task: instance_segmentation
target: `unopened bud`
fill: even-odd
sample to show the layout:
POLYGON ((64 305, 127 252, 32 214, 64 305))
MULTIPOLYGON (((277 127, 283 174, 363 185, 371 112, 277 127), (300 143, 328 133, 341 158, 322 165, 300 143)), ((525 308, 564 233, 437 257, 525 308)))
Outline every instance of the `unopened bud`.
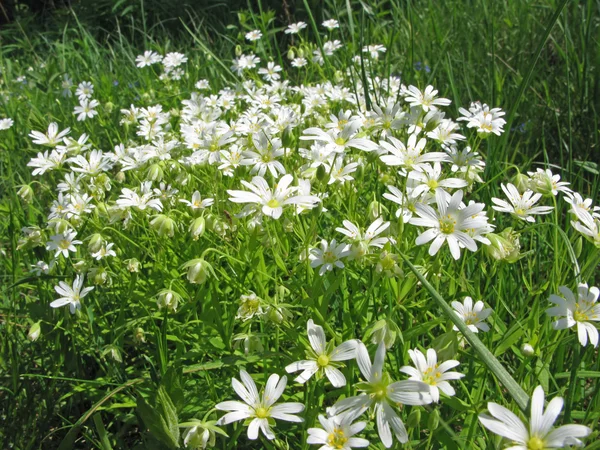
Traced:
POLYGON ((30 327, 27 337, 28 339, 33 342, 37 340, 41 334, 41 322, 39 321, 35 323, 30 327))
POLYGON ((160 181, 164 178, 164 173, 163 169, 160 164, 156 163, 151 165, 148 169, 147 174, 147 179, 151 181, 160 181))
POLYGON ((195 219, 194 219, 190 225, 189 230, 190 233, 192 237, 195 241, 204 234, 206 226, 206 222, 204 218, 205 217, 199 217, 195 219))
POLYGON ((24 202, 29 203, 31 202, 34 196, 34 192, 32 187, 29 185, 22 185, 18 191, 18 195, 22 198, 24 202))
POLYGON ((104 240, 101 234, 97 233, 94 233, 90 238, 88 245, 88 251, 91 253, 97 253, 102 248, 104 244, 104 240))
POLYGON ((524 356, 529 357, 533 356, 535 354, 535 350, 533 346, 532 345, 528 343, 524 343, 521 347, 521 351, 524 356))
POLYGON ((145 331, 140 327, 136 327, 133 334, 133 339, 136 344, 146 343, 145 335, 145 331))
POLYGON ((440 414, 438 409, 434 409, 430 414, 429 416, 428 423, 428 427, 430 431, 436 430, 438 428, 440 419, 440 414))
POLYGON ((135 258, 131 258, 126 261, 127 265, 127 270, 132 273, 136 273, 140 271, 140 269, 141 263, 135 258))
POLYGON ((409 428, 417 428, 420 426, 421 414, 421 409, 418 407, 413 407, 407 419, 407 424, 409 428))
POLYGON ((181 299, 180 295, 174 291, 167 289, 160 291, 157 297, 157 304, 159 309, 166 309, 170 311, 175 312, 181 299))
POLYGON ((518 173, 515 177, 514 176, 513 183, 519 192, 522 193, 529 189, 530 178, 525 174, 518 173))
POLYGON ((124 172, 123 171, 120 171, 116 174, 115 178, 117 182, 122 183, 126 180, 126 176, 124 172))
POLYGON ((187 274, 187 278, 190 283, 197 284, 203 284, 207 279, 212 271, 212 267, 203 258, 198 258, 185 263, 183 267, 188 269, 187 274))
POLYGON ((150 223, 151 227, 157 232, 159 236, 164 237, 164 236, 173 237, 174 235, 176 225, 175 221, 168 216, 163 214, 158 214, 150 223))

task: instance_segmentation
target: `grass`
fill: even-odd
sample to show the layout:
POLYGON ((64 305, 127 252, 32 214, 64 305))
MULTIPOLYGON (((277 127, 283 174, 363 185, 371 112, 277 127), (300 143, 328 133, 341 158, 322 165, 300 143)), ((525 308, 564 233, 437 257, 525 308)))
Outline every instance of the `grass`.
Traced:
MULTIPOLYGON (((579 280, 597 286, 600 251, 571 229, 567 203, 557 196, 554 214, 523 227, 507 215, 494 213, 497 228, 519 227, 523 257, 515 264, 497 263, 479 251, 454 262, 445 251, 431 258, 424 247, 414 247, 415 230, 400 231, 397 251, 428 271, 429 291, 404 262, 404 278, 382 278, 370 266, 358 264, 322 277, 299 260, 300 253, 323 237, 330 240, 343 219, 366 225, 366 212, 374 199, 391 209, 384 197, 385 187, 369 170, 377 166, 372 160, 355 176, 360 195, 347 184, 330 192, 329 215, 303 214, 285 232, 281 221, 266 221, 264 233, 249 231, 232 215, 240 210, 227 200, 227 189, 241 189, 239 180, 223 177, 211 166, 194 172, 189 185, 216 199, 205 235, 198 241, 189 241, 184 223, 174 239, 164 239, 139 215, 126 231, 94 214, 80 229, 82 238, 94 229, 116 243, 120 258, 103 265, 113 284, 96 288, 78 317, 49 307, 58 281, 72 282, 73 268, 63 263, 52 275, 32 276, 29 267, 47 256, 42 247, 18 249, 22 226, 45 226, 47 211, 63 174, 53 172, 34 178, 26 164, 40 149, 27 136, 31 130, 45 130, 52 120, 88 134, 95 147, 107 152, 135 137, 135 130, 119 125, 120 108, 161 104, 164 110, 179 109, 198 79, 209 79, 214 93, 239 79, 228 67, 238 45, 281 64, 293 85, 332 79, 364 45, 380 43, 389 49, 378 63, 365 57, 350 84, 355 88, 371 73, 401 75, 404 83, 423 87, 431 83, 452 102, 447 115, 457 117, 459 108, 476 99, 509 112, 505 135, 480 144, 486 163, 484 182, 472 191, 477 200, 490 206, 492 197, 503 197, 499 185, 532 168, 549 167, 585 197, 600 201, 598 106, 600 94, 599 4, 593 1, 456 1, 304 2, 295 6, 293 19, 309 23, 303 39, 281 33, 288 20, 272 13, 258 1, 236 15, 190 16, 176 31, 158 24, 116 21, 110 38, 97 37, 75 14, 64 18, 64 26, 37 33, 33 22, 22 21, 0 31, 0 115, 13 118, 16 125, 0 134, 0 334, 0 443, 3 448, 165 448, 143 402, 170 418, 164 391, 172 404, 170 427, 209 415, 216 402, 234 398, 230 379, 244 366, 262 385, 271 372, 282 374, 284 366, 303 357, 307 318, 312 317, 335 342, 360 337, 381 318, 396 324, 400 332, 386 359, 393 372, 408 362, 407 349, 432 347, 446 357, 461 360, 458 370, 467 376, 454 384, 458 395, 423 408, 412 407, 402 416, 409 429, 408 448, 500 448, 500 442, 476 420, 490 402, 525 407, 523 394, 512 394, 473 345, 460 347, 449 316, 440 313, 433 300, 436 294, 447 302, 469 295, 493 308, 491 331, 478 337, 528 397, 541 384, 549 397, 565 397, 564 424, 573 421, 595 428, 586 448, 596 448, 600 415, 600 365, 597 349, 579 346, 575 332, 553 330, 545 313, 550 295, 563 285, 574 288, 579 280), (343 25, 336 35, 344 48, 323 66, 310 65, 303 71, 291 69, 285 55, 290 45, 298 55, 314 43, 321 49, 325 38, 319 23, 333 16, 343 25), (282 324, 237 321, 238 298, 252 290, 262 298, 287 305, 294 317, 282 324), (184 52, 189 58, 182 82, 162 83, 153 68, 136 69, 135 57, 146 49, 184 52), (92 80, 101 111, 95 119, 77 123, 72 113, 76 100, 60 97, 60 82, 65 72, 76 82, 92 80), (205 284, 187 284, 181 265, 203 253, 216 272, 205 284), (156 293, 168 287, 184 298, 175 315, 156 308, 156 293), (257 336, 265 351, 245 354, 238 344, 247 336, 257 336), (259 28, 265 37, 257 44, 243 43, 244 32, 259 28), (130 275, 124 268, 125 258, 138 258, 144 270, 130 275), (32 185, 36 196, 24 202, 16 192, 23 185, 32 185), (41 324, 41 337, 32 343, 26 335, 34 323, 41 324), (528 342, 536 354, 527 357, 520 348, 528 342), (141 343, 139 327, 146 332, 141 343)), ((230 439, 217 438, 217 448, 307 448, 305 427, 277 422, 278 441, 248 441, 243 425, 225 427, 230 439)), ((351 385, 335 392, 321 382, 299 387, 290 380, 285 399, 306 404, 303 416, 309 426, 341 394, 352 395, 351 385)), ((349 362, 345 377, 358 382, 359 374, 349 362)), ((372 425, 366 429, 374 448, 380 448, 372 425)), ((301 145, 296 132, 285 146, 301 145)), ((142 171, 127 180, 141 181, 142 171)), ((115 181, 111 199, 121 189, 115 181)))

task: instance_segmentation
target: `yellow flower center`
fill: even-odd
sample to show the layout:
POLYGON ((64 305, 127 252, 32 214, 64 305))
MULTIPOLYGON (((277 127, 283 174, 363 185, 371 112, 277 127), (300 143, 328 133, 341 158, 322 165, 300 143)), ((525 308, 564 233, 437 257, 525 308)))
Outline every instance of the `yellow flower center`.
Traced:
POLYGON ((329 251, 327 251, 323 253, 323 260, 327 263, 334 263, 337 259, 333 252, 329 251))
POLYGON ((435 368, 431 368, 431 367, 426 370, 423 375, 423 382, 432 386, 436 386, 441 376, 441 373, 437 371, 438 364, 437 366, 436 364, 435 368))
POLYGON ((327 444, 331 447, 338 449, 343 449, 348 440, 343 431, 343 430, 335 427, 333 433, 329 434, 327 440, 327 444))
POLYGON ((325 367, 329 365, 330 359, 327 355, 323 354, 319 356, 317 360, 317 364, 321 367, 325 367))
POLYGON ((268 201, 267 206, 268 206, 272 208, 276 208, 280 206, 280 202, 277 199, 273 198, 272 199, 268 201))
POLYGON ((336 144, 339 145, 343 145, 347 142, 346 141, 343 137, 338 137, 335 141, 336 144))
POLYGON ((260 407, 256 409, 255 412, 257 418, 262 419, 266 418, 269 416, 269 412, 267 408, 261 407, 260 407))
POLYGON ((70 247, 71 243, 70 241, 64 239, 59 242, 60 247, 64 249, 68 249, 70 247))
POLYGON ((536 436, 532 437, 531 437, 527 443, 527 448, 530 450, 544 450, 545 446, 543 440, 536 436))
POLYGON ((439 220, 440 227, 440 231, 444 234, 450 234, 454 233, 456 222, 450 215, 445 216, 439 220))

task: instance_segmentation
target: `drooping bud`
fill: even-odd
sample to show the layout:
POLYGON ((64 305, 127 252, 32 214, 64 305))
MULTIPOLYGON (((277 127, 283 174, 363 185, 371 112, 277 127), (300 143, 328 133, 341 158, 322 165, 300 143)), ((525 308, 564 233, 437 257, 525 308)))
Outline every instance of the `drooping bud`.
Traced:
POLYGON ((181 296, 174 291, 168 289, 164 289, 158 293, 157 298, 157 305, 160 310, 165 309, 174 312, 176 311, 180 300, 181 300, 181 296))
POLYGON ((136 327, 133 334, 133 339, 136 344, 146 343, 145 335, 145 331, 140 327, 136 327))
POLYGON ((382 215, 385 210, 382 204, 376 200, 373 200, 369 205, 367 211, 368 216, 370 220, 374 221, 375 220, 382 215))
POLYGON ((31 326, 28 333, 27 337, 30 341, 34 342, 35 341, 40 337, 41 333, 41 321, 38 321, 31 326))
POLYGON ((490 257, 497 260, 500 260, 512 263, 516 262, 519 258, 520 254, 520 246, 519 235, 510 228, 507 228, 498 234, 492 233, 487 234, 486 237, 490 240, 491 244, 485 247, 485 250, 490 257))
POLYGON ((204 218, 205 217, 198 217, 191 222, 189 229, 190 234, 191 234, 193 240, 195 241, 204 234, 206 227, 206 222, 204 218))
POLYGON ((140 271, 141 263, 135 258, 131 258, 126 261, 128 271, 132 273, 136 273, 140 271))
POLYGON ((88 251, 91 253, 97 253, 102 248, 104 244, 104 240, 101 234, 97 233, 96 233, 92 235, 91 234, 88 245, 88 251))
POLYGON ((158 163, 156 163, 151 165, 148 169, 146 176, 148 180, 153 181, 160 181, 162 180, 164 176, 164 172, 162 166, 158 163))
POLYGON ((436 408, 437 409, 433 409, 429 415, 428 424, 428 429, 432 431, 437 429, 439 425, 440 418, 440 414, 438 409, 436 408))
POLYGON ((164 236, 173 237, 174 235, 176 225, 175 221, 168 216, 164 214, 158 214, 150 223, 151 227, 157 232, 159 236, 164 237, 164 236))
POLYGON ((29 185, 26 184, 21 186, 18 191, 18 195, 22 198, 24 202, 29 203, 33 200, 34 194, 33 188, 29 185))
POLYGON ((529 189, 530 178, 525 174, 518 173, 513 179, 513 183, 519 192, 522 193, 529 189))
POLYGON ((99 267, 91 269, 88 275, 88 279, 90 279, 94 285, 99 285, 110 284, 110 278, 108 273, 105 268, 99 267))
POLYGON ((206 281, 209 276, 213 271, 211 265, 202 258, 198 258, 190 261, 184 264, 183 268, 187 268, 187 278, 190 283, 197 284, 202 284, 206 281))

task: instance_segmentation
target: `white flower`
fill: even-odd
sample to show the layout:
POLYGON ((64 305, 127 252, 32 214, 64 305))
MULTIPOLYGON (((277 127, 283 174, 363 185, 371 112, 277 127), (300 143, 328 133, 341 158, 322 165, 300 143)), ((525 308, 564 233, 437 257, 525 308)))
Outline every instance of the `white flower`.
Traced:
POLYGON ((281 177, 274 189, 271 189, 266 181, 263 177, 257 176, 253 178, 251 183, 242 180, 241 183, 251 191, 229 190, 226 192, 231 196, 229 200, 235 203, 246 203, 255 204, 261 207, 262 213, 275 219, 279 219, 285 206, 294 204, 296 205, 300 204, 308 208, 314 207, 320 200, 318 197, 310 195, 306 196, 293 196, 298 187, 289 187, 293 180, 293 176, 288 174, 281 177))
POLYGON ((354 173, 358 169, 359 164, 355 162, 344 165, 343 158, 339 157, 335 159, 332 169, 328 165, 324 165, 330 174, 330 178, 327 184, 332 184, 336 182, 343 183, 354 179, 350 174, 354 173))
POLYGON ((331 31, 334 29, 339 28, 339 23, 337 20, 333 19, 328 19, 322 23, 322 26, 331 31))
POLYGON ((191 202, 185 199, 180 199, 179 201, 189 206, 193 210, 198 210, 206 208, 214 203, 214 198, 207 198, 202 201, 201 195, 199 191, 195 191, 192 196, 191 202))
POLYGON ((282 70, 281 66, 277 65, 273 61, 267 63, 267 68, 259 68, 258 74, 263 76, 264 79, 269 82, 279 80, 280 76, 278 72, 281 72, 282 70))
POLYGON ((161 201, 157 198, 153 198, 153 192, 144 192, 141 196, 136 192, 127 188, 123 188, 120 196, 116 203, 121 208, 126 208, 135 207, 140 210, 144 210, 147 208, 151 208, 157 211, 161 212, 163 208, 161 201))
POLYGON ((436 98, 438 91, 434 89, 434 87, 430 85, 427 86, 424 91, 421 91, 416 87, 412 85, 408 87, 406 94, 405 101, 412 106, 419 106, 426 112, 432 109, 437 109, 437 106, 446 106, 451 104, 451 100, 444 98, 436 98))
POLYGON ((309 444, 321 445, 320 450, 350 450, 353 448, 361 448, 369 446, 369 441, 363 438, 352 437, 356 434, 362 431, 366 426, 366 422, 361 422, 351 423, 363 412, 359 410, 357 415, 355 412, 342 414, 327 418, 322 415, 317 416, 322 428, 309 428, 307 442, 309 444))
POLYGON ((76 310, 81 308, 80 300, 85 297, 88 293, 94 289, 93 287, 89 287, 82 289, 83 283, 83 277, 78 274, 73 282, 72 287, 63 281, 59 282, 59 285, 54 287, 55 291, 62 296, 49 304, 53 308, 57 308, 62 306, 69 305, 70 313, 74 314, 76 310))
POLYGON ((459 120, 467 121, 467 128, 476 128, 478 133, 485 136, 491 133, 495 134, 499 136, 504 132, 503 127, 507 122, 502 117, 506 114, 499 108, 490 109, 487 104, 482 104, 478 102, 472 103, 468 111, 463 108, 459 108, 459 112, 464 116, 458 119, 459 120))
POLYGON ((12 127, 14 123, 13 119, 9 118, 2 118, 4 119, 0 119, 0 131, 5 130, 6 130, 12 127))
POLYGON ((145 51, 143 55, 138 55, 136 58, 136 64, 138 68, 142 68, 148 66, 158 63, 162 61, 162 56, 157 53, 153 51, 145 51))
POLYGON ((379 54, 382 53, 386 53, 386 49, 383 45, 377 44, 374 45, 372 45, 366 46, 362 49, 363 53, 369 53, 369 56, 373 59, 377 60, 379 58, 379 54))
POLYGON ((87 118, 92 118, 99 113, 95 109, 99 104, 98 100, 93 99, 91 100, 87 98, 80 99, 80 105, 74 107, 74 111, 73 114, 77 115, 77 121, 83 121, 87 118))
POLYGON ((357 342, 353 340, 347 341, 333 349, 327 345, 326 337, 323 329, 321 326, 314 324, 313 320, 309 319, 307 325, 307 332, 309 341, 312 349, 308 354, 309 359, 295 362, 285 367, 285 370, 289 373, 303 371, 294 381, 302 384, 308 381, 315 373, 320 372, 325 374, 334 387, 342 387, 346 384, 346 380, 341 371, 337 367, 343 366, 337 363, 355 358, 357 342))
POLYGON ((49 124, 48 130, 45 134, 41 132, 35 131, 31 131, 29 135, 32 139, 34 144, 42 145, 52 147, 54 147, 59 144, 66 135, 70 132, 70 128, 66 128, 65 130, 59 132, 57 123, 54 122, 49 124))
POLYGON ((94 91, 94 87, 92 83, 90 82, 81 82, 78 86, 75 93, 78 97, 81 103, 82 100, 91 98, 92 95, 94 91))
POLYGON ((599 335, 598 331, 592 322, 596 322, 600 321, 600 304, 596 303, 598 299, 600 291, 597 287, 590 287, 589 289, 587 284, 583 283, 578 285, 577 294, 577 299, 571 290, 565 286, 560 286, 559 289, 563 296, 552 294, 548 300, 558 306, 551 307, 546 311, 548 315, 561 318, 552 324, 554 329, 563 329, 570 328, 577 324, 578 337, 582 346, 586 346, 588 341, 589 335, 589 341, 594 347, 598 347, 599 335))
POLYGON ((580 446, 584 444, 577 438, 589 436, 591 429, 582 425, 565 425, 556 429, 552 428, 563 407, 563 401, 562 397, 556 397, 548 403, 547 409, 544 414, 544 392, 542 387, 538 386, 534 391, 531 402, 531 414, 528 427, 516 415, 506 408, 493 402, 488 402, 488 410, 493 417, 483 414, 479 416, 480 422, 490 431, 507 439, 514 443, 509 449, 514 450, 541 450, 559 448, 576 445, 580 446))
POLYGON ((321 242, 321 248, 310 248, 309 258, 311 267, 315 268, 321 266, 318 274, 322 276, 326 271, 332 271, 334 267, 341 268, 346 267, 340 259, 349 255, 350 249, 348 244, 338 244, 334 238, 329 244, 324 238, 321 242))
MULTIPOLYGON (((460 256, 460 248, 464 247, 473 252, 477 250, 476 242, 466 231, 490 227, 485 216, 480 215, 486 205, 479 203, 472 203, 465 207, 462 203, 463 192, 459 190, 449 198, 439 189, 436 193, 437 212, 431 206, 421 203, 416 204, 416 213, 419 217, 410 219, 410 223, 414 225, 428 227, 429 229, 418 236, 416 240, 416 245, 422 245, 433 240, 428 252, 432 256, 436 254, 443 244, 447 242, 454 259, 458 260, 460 256)), ((489 240, 481 237, 477 239, 489 245, 489 240)))
POLYGON ((406 194, 402 192, 394 186, 388 185, 387 187, 390 192, 383 194, 383 197, 401 206, 395 212, 395 214, 398 219, 402 215, 402 222, 407 224, 413 216, 413 214, 416 210, 416 205, 419 201, 422 203, 434 197, 428 196, 423 197, 415 194, 413 189, 408 189, 406 194))
POLYGON ((387 138, 389 142, 385 141, 380 141, 379 146, 387 153, 379 157, 387 166, 400 166, 404 169, 413 170, 422 170, 426 163, 431 162, 441 162, 448 161, 448 156, 442 152, 434 152, 422 153, 426 144, 426 139, 422 138, 417 142, 417 134, 412 134, 409 138, 406 146, 399 140, 391 136, 387 138))
POLYGON ((358 131, 362 124, 359 120, 355 120, 346 124, 343 129, 339 133, 334 130, 326 132, 321 129, 316 127, 305 129, 303 135, 299 137, 302 140, 313 140, 325 143, 326 149, 338 153, 343 153, 349 148, 354 148, 366 151, 372 151, 378 148, 377 144, 366 138, 360 138, 356 137, 358 131))
POLYGON ((560 192, 565 194, 569 194, 573 191, 568 187, 569 183, 560 181, 560 175, 554 174, 548 169, 544 170, 539 168, 534 172, 527 172, 530 177, 529 188, 535 192, 547 196, 553 195, 556 196, 560 192))
POLYGON ((230 411, 218 420, 217 425, 225 425, 237 421, 252 419, 248 426, 248 439, 257 440, 260 428, 267 439, 271 440, 276 437, 270 427, 269 419, 277 419, 292 422, 302 422, 303 419, 294 415, 304 410, 304 405, 296 402, 284 403, 275 403, 282 395, 287 383, 287 379, 284 375, 281 379, 277 374, 272 374, 267 381, 263 394, 259 395, 255 382, 246 371, 240 370, 241 382, 232 377, 232 387, 243 401, 224 401, 215 406, 216 410, 230 411))
POLYGON ((79 245, 83 242, 75 239, 77 232, 73 231, 65 231, 64 233, 51 236, 51 240, 46 243, 46 249, 49 251, 55 250, 55 258, 62 254, 64 257, 68 257, 70 252, 77 252, 76 245, 79 245))
POLYGON ((335 415, 345 412, 352 414, 370 407, 374 407, 378 432, 381 440, 386 448, 390 448, 393 443, 392 432, 401 443, 408 442, 408 434, 401 419, 392 406, 401 404, 412 405, 422 405, 432 403, 432 398, 429 392, 429 386, 420 381, 408 380, 392 382, 388 374, 383 371, 386 350, 384 342, 380 341, 372 364, 366 347, 361 341, 357 348, 357 362, 361 373, 366 381, 359 385, 364 393, 338 401, 330 410, 330 414, 335 415))
MULTIPOLYGON (((456 314, 468 327, 472 332, 477 333, 479 329, 485 332, 489 331, 489 325, 484 322, 494 311, 490 308, 484 308, 484 303, 481 301, 477 301, 474 306, 471 297, 467 296, 462 303, 453 300, 452 305, 456 314)), ((452 327, 456 331, 459 329, 455 326, 452 327)))
POLYGON ((598 216, 595 217, 587 211, 576 210, 575 209, 578 221, 571 221, 572 226, 587 239, 591 241, 596 247, 600 248, 600 217, 598 216))
POLYGON ((172 52, 166 54, 162 61, 165 68, 169 69, 173 69, 187 62, 188 58, 184 54, 176 52, 172 52))
POLYGON ((438 365, 436 351, 433 349, 427 349, 427 359, 419 349, 408 350, 409 355, 413 362, 416 368, 409 366, 400 367, 400 371, 409 375, 411 380, 417 380, 426 383, 430 388, 430 393, 434 402, 439 402, 440 395, 439 390, 449 396, 455 396, 455 391, 448 381, 462 378, 465 375, 457 372, 446 372, 450 369, 459 365, 459 362, 455 360, 448 360, 438 365))
POLYGON ((526 190, 522 195, 513 184, 509 183, 507 185, 501 184, 502 189, 510 202, 496 198, 491 199, 494 204, 493 209, 497 211, 509 213, 515 217, 530 222, 535 222, 533 215, 549 214, 553 209, 553 207, 547 206, 534 206, 543 195, 540 193, 535 193, 531 190, 526 190))
POLYGON ((115 251, 111 249, 114 247, 114 243, 109 243, 106 245, 101 247, 98 251, 91 254, 92 257, 97 260, 100 260, 106 257, 110 256, 115 257, 116 255, 115 251))
POLYGON ((444 178, 442 174, 442 170, 440 162, 436 162, 432 165, 429 163, 425 163, 419 166, 418 170, 414 170, 408 174, 408 183, 414 190, 413 195, 416 196, 431 192, 445 191, 452 189, 456 189, 465 187, 469 184, 465 180, 458 178, 444 178))
POLYGON ((568 211, 578 216, 582 212, 586 212, 593 215, 593 216, 600 217, 600 206, 592 206, 593 200, 589 198, 584 200, 581 194, 574 192, 569 192, 571 193, 566 193, 565 200, 567 203, 571 204, 571 209, 568 211))
POLYGON ((296 34, 307 27, 307 23, 301 21, 293 24, 291 24, 284 30, 285 34, 296 34))
POLYGON ((260 30, 253 30, 245 34, 245 36, 246 40, 253 42, 259 40, 262 36, 262 34, 260 30))
POLYGON ((62 165, 65 160, 66 155, 66 151, 56 150, 52 150, 51 152, 47 151, 43 153, 39 152, 36 157, 31 159, 27 166, 30 167, 34 167, 34 170, 32 171, 32 175, 41 175, 48 171, 54 170, 62 165))
POLYGON ((380 216, 369 226, 363 235, 358 227, 350 221, 346 220, 343 221, 344 228, 339 227, 335 229, 349 238, 353 242, 352 251, 352 255, 355 259, 363 256, 368 252, 370 247, 382 248, 387 242, 395 243, 394 239, 390 237, 376 237, 388 229, 390 225, 390 222, 384 222, 380 216))
POLYGON ((305 58, 301 57, 297 57, 292 60, 291 65, 292 67, 299 68, 303 67, 307 65, 307 61, 305 58))
POLYGON ((257 133, 252 135, 253 150, 247 150, 242 153, 243 158, 240 162, 241 165, 249 165, 253 166, 251 172, 253 174, 257 174, 262 177, 268 169, 273 177, 277 177, 279 174, 284 175, 286 172, 285 167, 276 159, 285 155, 286 149, 282 147, 282 141, 278 138, 270 138, 264 133, 257 133))

